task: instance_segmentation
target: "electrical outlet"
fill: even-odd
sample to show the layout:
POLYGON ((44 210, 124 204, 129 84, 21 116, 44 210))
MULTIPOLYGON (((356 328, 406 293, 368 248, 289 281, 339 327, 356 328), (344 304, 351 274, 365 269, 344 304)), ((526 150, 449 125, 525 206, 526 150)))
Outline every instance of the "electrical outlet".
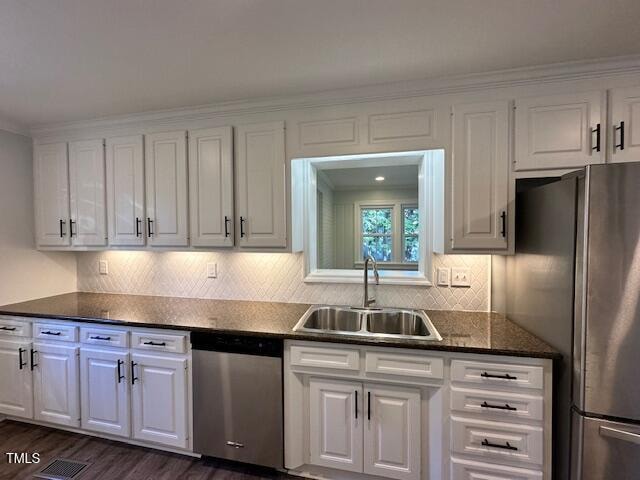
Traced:
POLYGON ((108 275, 108 262, 105 260, 100 260, 99 263, 99 273, 102 275, 108 275))
POLYGON ((217 263, 212 262, 208 262, 210 263, 207 263, 207 277, 210 278, 217 278, 217 263))
POLYGON ((440 286, 449 286, 450 284, 450 276, 451 272, 450 268, 443 267, 439 267, 438 269, 437 267, 437 285, 440 286))
POLYGON ((451 286, 456 287, 470 287, 470 273, 468 268, 463 268, 457 267, 459 268, 452 268, 451 272, 452 274, 451 282, 451 286))

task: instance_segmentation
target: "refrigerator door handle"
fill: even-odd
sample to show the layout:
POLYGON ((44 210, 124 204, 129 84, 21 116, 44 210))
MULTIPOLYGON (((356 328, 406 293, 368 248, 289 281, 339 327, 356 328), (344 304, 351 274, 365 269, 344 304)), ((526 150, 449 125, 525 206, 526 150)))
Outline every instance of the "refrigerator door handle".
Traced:
POLYGON ((629 442, 640 445, 640 434, 629 432, 622 430, 604 426, 599 426, 599 432, 601 436, 613 438, 624 441, 629 442))

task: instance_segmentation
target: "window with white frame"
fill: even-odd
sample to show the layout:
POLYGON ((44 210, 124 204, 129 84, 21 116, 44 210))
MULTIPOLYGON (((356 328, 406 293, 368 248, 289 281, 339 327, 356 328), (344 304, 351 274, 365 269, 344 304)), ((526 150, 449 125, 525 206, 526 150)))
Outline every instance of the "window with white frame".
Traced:
POLYGON ((376 261, 382 263, 416 265, 419 261, 419 213, 417 201, 413 200, 397 201, 357 203, 355 211, 357 216, 356 224, 358 228, 355 247, 358 263, 362 262, 370 254, 376 261))

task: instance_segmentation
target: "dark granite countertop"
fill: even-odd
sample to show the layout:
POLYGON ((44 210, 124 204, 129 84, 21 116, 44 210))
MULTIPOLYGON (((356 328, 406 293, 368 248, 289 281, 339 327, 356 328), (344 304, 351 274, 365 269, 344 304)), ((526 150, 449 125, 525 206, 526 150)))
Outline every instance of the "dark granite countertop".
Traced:
POLYGON ((427 314, 442 337, 442 341, 409 340, 382 338, 368 338, 340 335, 306 333, 292 331, 294 326, 310 306, 306 304, 224 300, 213 300, 78 292, 39 299, 0 307, 0 314, 134 326, 216 332, 245 335, 272 336, 280 338, 423 349, 546 358, 559 358, 559 353, 549 345, 500 314, 478 312, 426 310, 427 314))

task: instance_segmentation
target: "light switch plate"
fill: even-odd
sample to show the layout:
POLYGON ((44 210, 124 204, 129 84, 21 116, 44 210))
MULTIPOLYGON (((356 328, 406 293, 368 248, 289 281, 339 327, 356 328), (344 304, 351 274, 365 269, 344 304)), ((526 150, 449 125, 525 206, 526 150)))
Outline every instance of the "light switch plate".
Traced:
POLYGON ((451 286, 456 287, 470 287, 470 272, 468 268, 455 267, 451 269, 451 286))
POLYGON ((208 262, 210 263, 207 263, 207 277, 210 278, 217 278, 217 263, 212 262, 208 262))
POLYGON ((437 270, 437 285, 440 286, 449 286, 450 284, 450 276, 451 272, 450 268, 444 267, 438 267, 437 270))
POLYGON ((100 260, 99 263, 99 273, 102 275, 108 275, 108 262, 105 260, 100 260))

